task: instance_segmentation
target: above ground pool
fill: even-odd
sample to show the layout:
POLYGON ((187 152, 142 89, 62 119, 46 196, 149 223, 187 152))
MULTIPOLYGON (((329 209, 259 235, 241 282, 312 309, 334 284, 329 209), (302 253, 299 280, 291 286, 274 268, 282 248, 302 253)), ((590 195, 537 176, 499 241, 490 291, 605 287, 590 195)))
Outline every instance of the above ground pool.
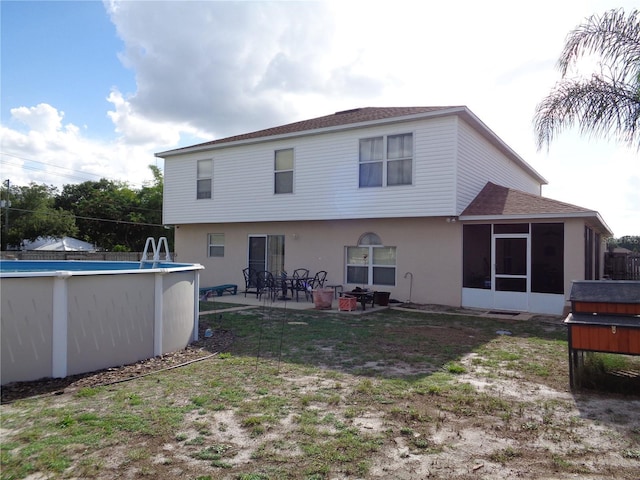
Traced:
POLYGON ((135 262, 119 261, 94 261, 72 260, 47 261, 41 260, 0 260, 0 274, 11 273, 46 272, 50 273, 58 271, 65 271, 82 272, 86 274, 91 274, 97 271, 101 272, 112 271, 119 273, 124 270, 133 270, 157 268, 172 268, 189 267, 193 265, 170 262, 156 261, 135 262))
POLYGON ((204 268, 200 265, 159 261, 129 262, 97 261, 40 261, 4 260, 0 263, 1 370, 0 384, 51 377, 63 377, 131 363, 184 348, 198 337, 198 318, 199 272, 204 268))

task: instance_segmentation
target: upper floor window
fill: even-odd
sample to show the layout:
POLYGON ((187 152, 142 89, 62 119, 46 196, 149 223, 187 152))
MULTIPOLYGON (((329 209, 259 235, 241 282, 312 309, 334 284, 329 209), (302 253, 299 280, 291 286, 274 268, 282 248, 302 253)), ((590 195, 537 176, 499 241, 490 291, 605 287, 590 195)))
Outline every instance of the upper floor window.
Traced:
POLYGON ((285 149, 275 151, 274 170, 274 194, 293 193, 294 157, 293 149, 285 149))
POLYGON ((224 234, 208 234, 208 257, 224 257, 225 238, 224 234))
POLYGON ((413 158, 413 135, 409 133, 369 138, 360 140, 359 149, 359 184, 360 188, 367 187, 402 185, 408 185, 412 184, 413 158))
POLYGON ((212 177, 213 163, 211 159, 206 160, 199 160, 197 163, 197 199, 210 199, 212 196, 212 177))

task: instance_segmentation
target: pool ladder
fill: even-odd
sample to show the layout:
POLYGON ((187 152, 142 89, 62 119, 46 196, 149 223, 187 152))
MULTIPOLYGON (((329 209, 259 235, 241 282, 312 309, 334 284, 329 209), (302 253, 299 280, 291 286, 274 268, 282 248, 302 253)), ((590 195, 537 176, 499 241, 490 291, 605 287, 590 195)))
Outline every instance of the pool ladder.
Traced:
POLYGON ((143 253, 140 262, 140 269, 144 268, 145 264, 151 263, 154 269, 160 261, 160 255, 163 245, 164 247, 165 257, 164 262, 172 262, 171 255, 169 250, 167 238, 165 237, 159 237, 157 245, 153 237, 147 237, 143 253), (148 258, 149 250, 150 246, 153 254, 152 260, 148 258))

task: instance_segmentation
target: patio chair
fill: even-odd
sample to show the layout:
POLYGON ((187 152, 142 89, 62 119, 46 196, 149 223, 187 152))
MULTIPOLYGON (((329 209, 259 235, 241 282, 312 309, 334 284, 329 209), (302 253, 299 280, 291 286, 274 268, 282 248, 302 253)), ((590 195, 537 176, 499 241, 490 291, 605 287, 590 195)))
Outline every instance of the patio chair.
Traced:
POLYGON ((247 293, 255 293, 257 297, 259 293, 258 289, 258 285, 256 271, 250 268, 243 269, 243 274, 245 282, 245 288, 244 293, 246 298, 247 293))
POLYGON ((309 300, 311 293, 311 287, 310 283, 312 279, 309 276, 309 270, 305 268, 301 268, 294 270, 292 276, 291 287, 292 297, 295 292, 296 301, 299 301, 299 293, 304 291, 306 300, 309 300))
POLYGON ((263 295, 268 295, 271 301, 275 300, 277 293, 277 286, 272 273, 267 271, 260 271, 256 273, 257 281, 257 291, 258 289, 257 297, 261 299, 263 295))
POLYGON ((313 289, 317 289, 324 288, 325 280, 326 282, 327 272, 325 271, 318 271, 314 276, 310 283, 312 288, 313 289))
POLYGON ((288 300, 288 294, 289 290, 290 280, 286 271, 282 270, 279 275, 274 275, 274 279, 276 286, 276 291, 280 293, 279 299, 284 300, 288 300))

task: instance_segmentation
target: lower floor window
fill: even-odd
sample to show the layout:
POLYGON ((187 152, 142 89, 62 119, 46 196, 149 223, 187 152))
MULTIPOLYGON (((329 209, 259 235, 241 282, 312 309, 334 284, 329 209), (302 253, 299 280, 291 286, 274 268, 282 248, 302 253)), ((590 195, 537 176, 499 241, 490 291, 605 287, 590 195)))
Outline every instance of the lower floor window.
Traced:
POLYGON ((224 257, 224 247, 225 241, 224 234, 208 234, 208 257, 224 257))
POLYGON ((348 284, 367 285, 379 285, 394 286, 396 282, 396 247, 389 247, 373 245, 359 246, 346 247, 346 280, 348 284))

